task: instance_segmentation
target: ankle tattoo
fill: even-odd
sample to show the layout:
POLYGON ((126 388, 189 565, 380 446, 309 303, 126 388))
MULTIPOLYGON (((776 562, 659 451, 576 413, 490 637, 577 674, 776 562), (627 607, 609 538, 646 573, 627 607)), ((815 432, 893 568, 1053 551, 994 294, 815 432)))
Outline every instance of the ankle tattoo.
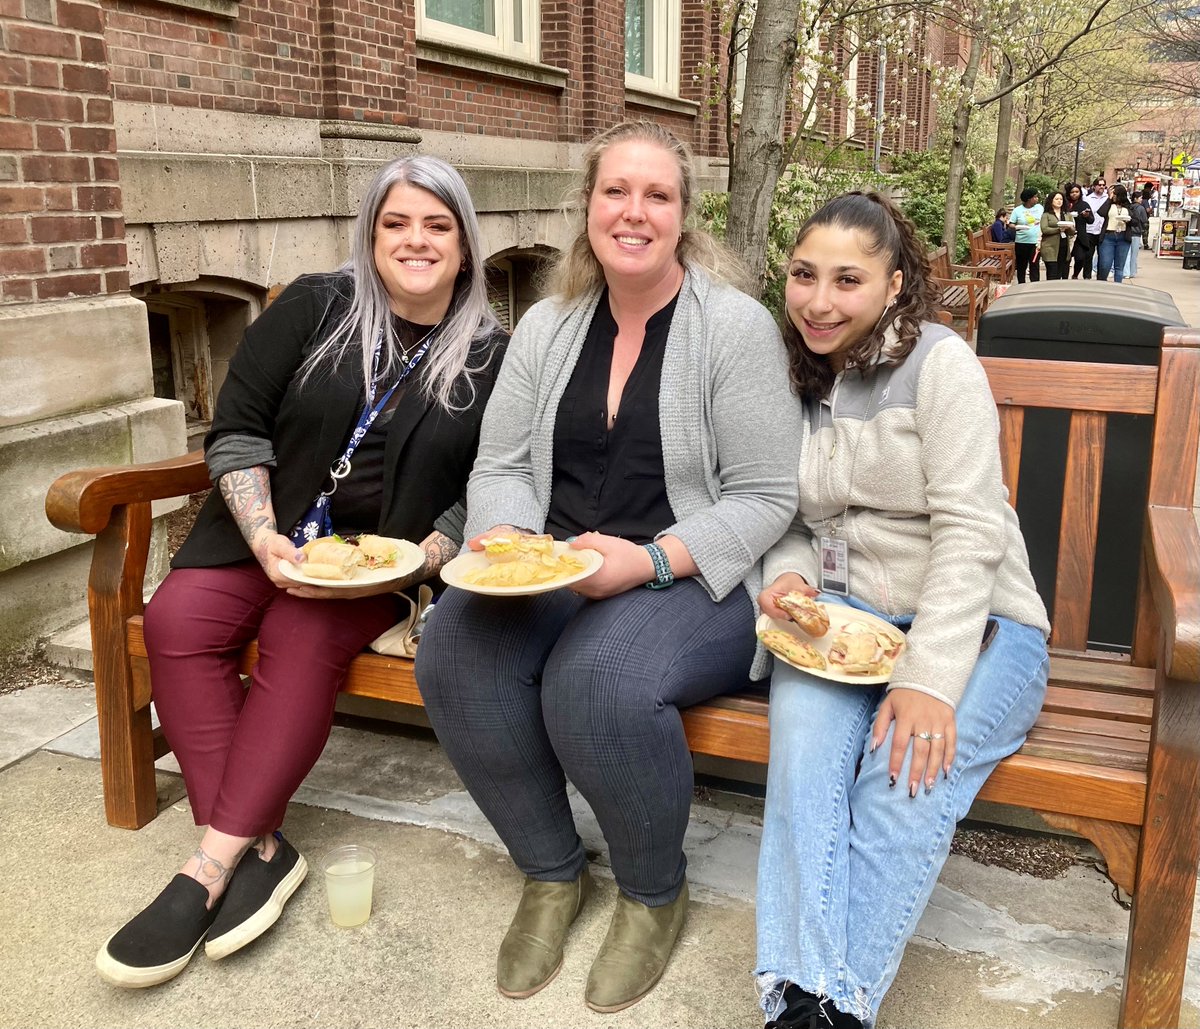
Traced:
POLYGON ((199 847, 192 857, 198 862, 198 867, 192 877, 206 887, 218 884, 223 880, 228 878, 232 870, 216 859, 205 852, 203 847, 199 847))

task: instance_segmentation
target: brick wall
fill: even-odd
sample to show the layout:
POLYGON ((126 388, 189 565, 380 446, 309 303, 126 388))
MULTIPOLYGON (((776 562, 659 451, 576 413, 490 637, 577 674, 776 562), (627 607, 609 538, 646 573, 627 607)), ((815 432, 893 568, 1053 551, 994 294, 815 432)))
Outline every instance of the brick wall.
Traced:
POLYGON ((551 87, 540 87, 464 70, 421 64, 418 77, 418 99, 419 125, 423 128, 461 133, 513 137, 532 140, 559 140, 559 91, 551 87))
POLYGON ((0 0, 0 228, 0 302, 7 303, 99 295, 127 290, 126 254, 102 9, 88 0, 0 0))
POLYGON ((126 101, 298 117, 316 117, 321 113, 322 89, 317 4, 287 0, 241 0, 236 21, 203 11, 192 11, 136 0, 122 0, 108 6, 108 39, 114 99, 126 101))
POLYGON ((624 116, 624 0, 591 0, 584 5, 582 20, 582 64, 583 80, 587 85, 581 100, 581 136, 585 139, 621 121, 624 116))
POLYGON ((361 0, 319 0, 323 98, 323 116, 332 119, 409 124, 417 122, 415 112, 410 109, 409 86, 416 77, 414 4, 379 4, 361 0))

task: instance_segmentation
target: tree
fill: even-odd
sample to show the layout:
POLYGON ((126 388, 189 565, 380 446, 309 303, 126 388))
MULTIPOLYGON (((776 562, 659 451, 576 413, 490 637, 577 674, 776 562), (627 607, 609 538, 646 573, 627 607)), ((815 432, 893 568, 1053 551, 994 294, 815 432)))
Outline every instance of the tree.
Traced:
MULTIPOLYGON (((730 156, 729 202, 726 241, 746 259, 755 282, 763 283, 772 200, 785 167, 833 161, 846 139, 825 140, 814 124, 822 99, 839 94, 847 104, 859 105, 858 97, 847 94, 845 84, 847 67, 859 54, 897 52, 913 24, 905 16, 919 7, 913 0, 756 0, 746 45, 746 72, 737 140, 730 156), (790 105, 794 130, 785 137, 784 119, 790 105)), ((875 128, 886 112, 855 110, 875 128)), ((735 5, 740 25, 749 8, 735 5)), ((725 89, 726 104, 732 102, 732 89, 725 89)))
POLYGON ((1114 0, 1092 0, 1081 10, 1075 5, 1057 0, 1037 7, 1015 0, 967 0, 942 9, 946 22, 957 26, 971 39, 968 59, 954 90, 955 104, 947 184, 947 202, 943 238, 950 241, 957 237, 960 199, 966 164, 966 139, 973 113, 998 101, 1005 95, 1039 78, 1061 61, 1074 45, 1098 27, 1115 23, 1121 16, 1135 15, 1153 0, 1145 0, 1131 12, 1122 7, 1115 15, 1107 13, 1114 0), (1012 81, 987 95, 976 96, 976 87, 987 41, 993 39, 1014 39, 1020 44, 1020 52, 1028 62, 1023 72, 1014 76, 1012 81), (1077 25, 1084 11, 1088 17, 1074 32, 1060 34, 1052 41, 1041 38, 1043 25, 1077 25))

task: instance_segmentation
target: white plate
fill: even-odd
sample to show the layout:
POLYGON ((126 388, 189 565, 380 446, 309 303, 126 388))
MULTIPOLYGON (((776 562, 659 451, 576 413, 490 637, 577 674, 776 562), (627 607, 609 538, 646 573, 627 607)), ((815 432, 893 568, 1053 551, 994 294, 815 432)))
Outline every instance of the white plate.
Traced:
POLYGON ((482 586, 463 580, 466 574, 491 564, 483 552, 465 552, 454 558, 441 569, 440 575, 446 585, 483 595, 496 596, 521 596, 553 591, 575 583, 595 573, 603 563, 603 556, 597 551, 590 549, 576 549, 561 540, 553 543, 553 556, 567 553, 585 562, 585 567, 575 574, 544 583, 527 586, 482 586))
POLYGON ((279 568, 284 575, 299 583, 320 587, 339 588, 355 588, 385 583, 401 579, 420 568, 425 561, 426 555, 423 548, 407 540, 386 538, 397 546, 399 552, 395 565, 372 569, 357 567, 352 578, 343 580, 334 580, 311 577, 305 574, 302 565, 295 565, 287 561, 280 561, 279 568))
MULTIPOLYGON (((774 619, 765 614, 760 615, 755 627, 756 634, 771 629, 783 630, 810 644, 828 660, 828 653, 832 640, 845 625, 852 622, 864 622, 896 639, 903 640, 903 634, 899 629, 876 616, 842 604, 822 603, 830 619, 830 627, 824 636, 817 638, 809 636, 794 621, 774 619)), ((887 668, 884 673, 875 675, 851 675, 836 671, 830 665, 824 671, 797 665, 770 650, 774 658, 800 670, 833 681, 846 684, 873 685, 887 683, 891 675, 891 668, 887 668)))

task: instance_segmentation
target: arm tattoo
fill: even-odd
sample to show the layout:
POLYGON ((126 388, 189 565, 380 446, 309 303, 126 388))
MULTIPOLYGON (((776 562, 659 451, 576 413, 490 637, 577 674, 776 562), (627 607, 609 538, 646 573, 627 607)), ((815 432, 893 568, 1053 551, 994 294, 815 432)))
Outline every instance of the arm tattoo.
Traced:
POLYGON ((435 530, 421 543, 425 553, 425 561, 419 569, 392 585, 390 589, 399 590, 434 577, 446 563, 458 554, 461 544, 449 537, 435 530))
POLYGON ((251 468, 227 473, 220 478, 218 484, 227 506, 244 538, 258 559, 262 561, 265 542, 255 550, 255 539, 263 529, 272 534, 277 532, 271 497, 269 475, 265 466, 256 466, 251 468))

